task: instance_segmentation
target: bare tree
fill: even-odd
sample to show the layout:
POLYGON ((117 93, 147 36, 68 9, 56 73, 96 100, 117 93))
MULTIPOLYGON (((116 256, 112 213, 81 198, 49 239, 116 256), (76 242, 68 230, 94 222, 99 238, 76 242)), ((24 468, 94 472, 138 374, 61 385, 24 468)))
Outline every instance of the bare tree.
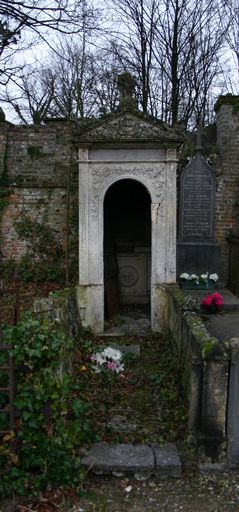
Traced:
POLYGON ((114 13, 113 20, 116 25, 120 25, 120 31, 115 33, 114 38, 111 42, 111 50, 117 61, 122 69, 129 71, 135 76, 137 83, 137 91, 138 101, 143 111, 146 112, 150 110, 150 99, 151 77, 153 69, 153 49, 155 42, 155 28, 157 24, 159 0, 114 0, 114 13))
POLYGON ((93 69, 94 83, 92 91, 94 98, 96 113, 99 116, 114 112, 117 110, 119 102, 120 96, 118 85, 118 76, 124 69, 116 62, 111 52, 106 52, 98 51, 94 58, 93 69))
MULTIPOLYGON (((51 60, 51 73, 37 77, 40 85, 39 91, 45 90, 44 115, 61 116, 69 118, 96 116, 113 111, 117 108, 119 97, 117 85, 117 75, 128 70, 136 80, 136 97, 139 107, 143 112, 152 114, 171 124, 182 122, 186 125, 193 126, 199 122, 203 124, 211 119, 215 85, 223 81, 221 58, 226 40, 229 36, 230 6, 236 6, 236 0, 116 0, 111 4, 112 19, 104 39, 100 38, 95 46, 91 46, 91 34, 88 18, 89 11, 87 0, 80 0, 81 10, 81 38, 61 38, 61 43, 54 48, 55 53, 51 60), (49 80, 49 90, 46 89, 49 80)), ((29 99, 29 89, 26 78, 23 84, 23 73, 21 73, 20 88, 17 104, 23 116, 20 99, 22 93, 26 107, 26 88, 29 99)), ((15 0, 13 4, 35 5, 33 10, 45 3, 38 0, 15 0)), ((44 13, 39 12, 38 17, 31 30, 41 32, 41 23, 44 13)), ((37 108, 42 106, 44 100, 38 105, 40 98, 33 84, 31 102, 35 93, 37 108)), ((22 34, 21 29, 12 36, 12 44, 17 46, 18 39, 22 34)), ((62 9, 73 5, 71 0, 60 2, 62 9)), ((36 119, 35 114, 29 104, 30 118, 36 119)), ((62 12, 63 20, 57 19, 56 28, 65 19, 62 12)), ((49 4, 51 8, 59 3, 55 0, 49 4)), ((98 21, 92 19, 92 26, 96 26, 98 21)), ((11 102, 15 98, 8 96, 11 102)), ((73 22, 72 31, 76 30, 73 22)), ((61 30, 65 30, 63 22, 61 30)))
POLYGON ((49 112, 50 107, 53 100, 55 89, 55 77, 49 69, 32 69, 26 66, 25 66, 23 75, 18 80, 18 86, 15 93, 11 94, 7 91, 3 100, 11 105, 17 115, 23 124, 27 124, 32 123, 37 124, 41 124, 49 112))
POLYGON ((212 97, 212 90, 216 78, 221 71, 219 63, 220 52, 225 42, 225 36, 228 26, 221 23, 223 4, 223 0, 125 0, 119 1, 114 1, 115 16, 112 18, 120 23, 119 29, 110 43, 112 52, 117 63, 125 70, 130 70, 137 80, 137 93, 139 104, 143 111, 161 117, 164 121, 174 124, 181 121, 187 124, 189 120, 201 118, 202 123, 206 118, 206 112, 208 105, 208 96, 212 97))
POLYGON ((162 101, 162 115, 163 119, 174 124, 181 120, 187 124, 193 113, 197 110, 196 118, 201 116, 201 122, 205 117, 205 108, 209 92, 215 78, 219 72, 218 61, 220 49, 225 41, 225 27, 220 26, 220 12, 218 8, 218 2, 213 0, 163 0, 163 5, 160 6, 161 15, 158 20, 157 33, 157 43, 154 54, 159 67, 163 88, 167 90, 165 97, 166 101, 162 101))
POLYGON ((51 3, 47 0, 0 0, 0 77, 1 83, 5 83, 9 81, 18 67, 14 58, 16 53, 18 54, 21 49, 24 50, 36 42, 43 41, 49 45, 53 45, 50 34, 54 33, 69 34, 75 34, 81 32, 83 28, 91 31, 94 26, 95 20, 95 9, 87 3, 87 0, 51 0, 51 3))
POLYGON ((121 69, 114 67, 111 55, 100 52, 93 55, 82 37, 79 43, 64 38, 57 47, 57 52, 53 52, 49 60, 49 68, 39 66, 35 68, 31 66, 25 66, 12 93, 9 87, 1 100, 11 105, 21 122, 39 124, 47 117, 63 117, 69 119, 74 119, 83 117, 100 116, 116 110, 119 100, 119 93, 117 81, 121 69))
MULTIPOLYGON (((86 22, 86 19, 82 20, 82 6, 84 6, 83 12, 86 13, 85 6, 85 0, 52 0, 49 2, 46 0, 14 0, 8 1, 4 0, 0 2, 0 15, 2 31, 2 49, 13 43, 16 44, 21 35, 24 30, 32 31, 42 37, 42 28, 49 29, 66 34, 73 33, 78 33, 81 29, 82 25, 82 21, 86 22)), ((89 25, 92 29, 90 21, 91 19, 90 12, 94 11, 87 6, 89 25)))
POLYGON ((239 7, 238 0, 226 0, 224 7, 224 23, 226 18, 226 24, 229 20, 229 29, 227 32, 226 38, 230 49, 233 53, 236 59, 237 67, 237 83, 239 76, 239 7))
POLYGON ((73 118, 89 116, 94 113, 94 99, 92 96, 92 91, 94 80, 94 72, 93 65, 94 57, 87 46, 84 36, 79 44, 73 41, 63 40, 57 48, 57 54, 52 54, 51 61, 52 72, 55 77, 54 92, 53 101, 51 105, 50 112, 51 116, 62 116, 68 118, 73 118))

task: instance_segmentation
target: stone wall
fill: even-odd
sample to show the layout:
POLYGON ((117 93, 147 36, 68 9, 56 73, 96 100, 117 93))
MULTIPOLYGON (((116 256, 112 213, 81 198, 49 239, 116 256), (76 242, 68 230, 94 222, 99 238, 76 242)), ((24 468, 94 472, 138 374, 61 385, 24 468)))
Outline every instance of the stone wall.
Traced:
POLYGON ((229 96, 221 96, 216 104, 215 108, 217 116, 217 142, 219 155, 215 171, 217 184, 216 195, 216 203, 215 236, 221 247, 220 273, 220 277, 226 285, 228 281, 229 246, 227 240, 231 229, 239 228, 239 173, 238 169, 239 155, 239 96, 229 96))
POLYGON ((229 280, 228 282, 230 290, 237 295, 239 295, 239 240, 239 228, 235 230, 230 230, 228 242, 229 244, 229 280))
MULTIPOLYGON (((28 249, 27 241, 19 238, 15 228, 15 222, 27 218, 40 223, 44 223, 52 228, 53 235, 65 251, 66 246, 70 246, 70 251, 75 254, 70 258, 77 274, 78 244, 78 177, 77 150, 73 142, 74 124, 61 120, 50 120, 43 126, 16 126, 4 121, 0 122, 0 182, 1 186, 0 209, 1 232, 0 253, 3 259, 13 258, 19 261, 28 249), (70 173, 70 177, 69 224, 67 218, 68 198, 67 181, 70 173)), ((221 96, 215 107, 217 115, 217 141, 218 149, 217 162, 215 167, 216 185, 215 238, 220 245, 221 253, 219 274, 222 284, 226 284, 230 281, 229 260, 230 260, 228 238, 231 229, 239 228, 239 174, 238 170, 239 150, 239 97, 229 96, 221 96)))
POLYGON ((44 187, 35 187, 23 188, 11 187, 11 191, 9 197, 9 203, 3 214, 1 231, 2 235, 2 246, 1 251, 4 258, 13 258, 19 262, 21 258, 26 252, 28 245, 27 241, 23 239, 19 239, 16 228, 18 222, 27 219, 51 226, 54 236, 64 248, 66 233, 66 192, 65 187, 52 188, 44 187))
POLYGON ((69 234, 69 239, 77 237, 78 228, 70 226, 73 213, 77 224, 75 212, 78 201, 78 171, 76 162, 77 156, 77 151, 72 142, 72 125, 64 121, 50 121, 44 126, 15 126, 7 122, 0 122, 0 174, 1 188, 5 193, 6 206, 1 208, 0 214, 1 226, 1 255, 4 260, 11 258, 19 262, 29 248, 29 241, 18 235, 17 228, 17 223, 27 221, 47 226, 52 230, 52 236, 61 246, 64 251, 68 242, 68 230, 69 234), (67 216, 68 204, 69 202, 69 216, 67 216))
POLYGON ((215 338, 211 337, 199 315, 195 311, 196 305, 192 299, 184 296, 180 289, 174 286, 167 286, 168 297, 167 324, 177 347, 178 353, 179 368, 182 375, 182 385, 188 396, 189 406, 189 413, 188 426, 190 431, 199 433, 204 451, 204 455, 207 460, 222 461, 224 456, 224 444, 226 432, 226 421, 228 386, 228 370, 230 355, 225 344, 220 342, 215 338))

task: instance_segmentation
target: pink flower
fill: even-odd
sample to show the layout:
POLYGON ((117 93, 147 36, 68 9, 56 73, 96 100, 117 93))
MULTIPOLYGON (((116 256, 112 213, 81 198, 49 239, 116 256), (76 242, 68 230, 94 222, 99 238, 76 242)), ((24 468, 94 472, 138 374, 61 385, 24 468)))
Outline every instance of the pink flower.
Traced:
POLYGON ((210 308, 212 304, 213 300, 211 296, 212 295, 209 295, 207 296, 203 299, 201 304, 203 304, 201 305, 207 308, 210 308))
POLYGON ((223 306, 223 299, 221 295, 218 293, 216 292, 212 294, 213 302, 213 303, 216 307, 217 309, 221 309, 223 306))
POLYGON ((117 363, 110 361, 108 361, 106 367, 107 365, 107 369, 109 369, 113 371, 116 371, 117 367, 117 363))
POLYGON ((208 295, 202 300, 201 304, 205 309, 213 311, 213 309, 220 310, 223 306, 223 299, 221 295, 217 292, 214 293, 209 295, 208 295))
POLYGON ((219 300, 217 299, 223 300, 222 296, 217 292, 213 292, 215 293, 211 294, 212 299, 215 300, 213 299, 219 300))
POLYGON ((219 299, 215 300, 213 302, 215 306, 219 309, 223 307, 223 300, 219 299))

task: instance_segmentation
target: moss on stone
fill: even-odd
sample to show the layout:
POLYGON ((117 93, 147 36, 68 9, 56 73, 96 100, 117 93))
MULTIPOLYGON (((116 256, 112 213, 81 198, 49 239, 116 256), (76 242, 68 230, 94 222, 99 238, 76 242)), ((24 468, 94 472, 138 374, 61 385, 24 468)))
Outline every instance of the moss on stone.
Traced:
POLYGON ((215 338, 210 336, 203 322, 199 316, 193 313, 187 315, 187 322, 193 335, 201 348, 203 359, 213 355, 221 355, 222 353, 221 347, 218 340, 215 338))
POLYGON ((42 149, 42 147, 31 145, 29 147, 28 145, 27 151, 28 155, 32 160, 41 158, 43 154, 42 149))
POLYGON ((214 107, 215 112, 216 111, 223 105, 231 105, 238 108, 236 109, 239 109, 239 96, 231 95, 232 94, 229 94, 225 95, 220 95, 214 107))
POLYGON ((73 295, 75 291, 74 288, 63 288, 63 289, 52 292, 51 293, 50 295, 53 299, 56 306, 60 306, 64 303, 65 299, 73 295))
POLYGON ((174 285, 176 286, 168 286, 167 288, 170 294, 172 295, 176 302, 178 307, 181 309, 188 310, 198 310, 197 301, 195 300, 191 297, 185 295, 178 286, 174 285))

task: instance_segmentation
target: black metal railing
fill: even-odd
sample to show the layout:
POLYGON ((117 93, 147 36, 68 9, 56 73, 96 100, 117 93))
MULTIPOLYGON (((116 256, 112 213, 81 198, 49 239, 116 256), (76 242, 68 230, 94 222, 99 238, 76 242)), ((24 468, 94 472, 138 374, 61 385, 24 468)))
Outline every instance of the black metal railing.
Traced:
MULTIPOLYGON (((4 343, 4 337, 1 327, 0 329, 0 396, 1 398, 0 403, 0 435, 6 434, 15 430, 15 408, 14 403, 16 390, 15 381, 15 372, 14 359, 11 352, 12 346, 4 343), (4 416, 8 419, 5 421, 1 421, 4 416), (1 428, 2 424, 5 428, 1 428)), ((0 294, 1 296, 9 294, 15 295, 15 302, 13 312, 12 322, 15 326, 20 319, 20 299, 18 290, 12 289, 1 289, 0 294)))

